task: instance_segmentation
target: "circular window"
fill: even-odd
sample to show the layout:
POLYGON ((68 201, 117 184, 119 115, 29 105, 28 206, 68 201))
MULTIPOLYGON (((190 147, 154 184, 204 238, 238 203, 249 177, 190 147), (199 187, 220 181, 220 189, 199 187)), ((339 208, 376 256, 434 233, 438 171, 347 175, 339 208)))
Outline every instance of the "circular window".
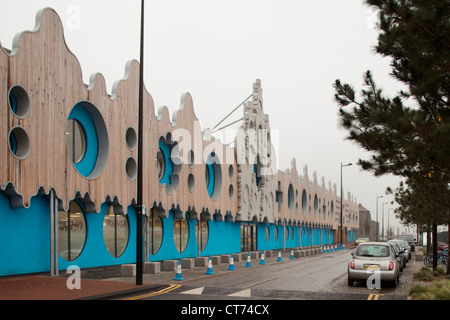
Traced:
POLYGON ((293 186, 294 185, 290 184, 288 190, 288 207, 290 212, 293 212, 294 208, 295 199, 294 196, 294 191, 293 186))
POLYGON ((195 181, 194 176, 191 172, 188 177, 188 188, 190 192, 193 192, 195 187, 195 181))
POLYGON ((234 175, 234 170, 233 165, 230 165, 229 168, 229 175, 230 179, 233 179, 234 175))
POLYGON ((128 148, 132 151, 136 149, 137 144, 137 140, 138 140, 136 132, 133 128, 129 127, 126 132, 126 141, 128 148))
POLYGON ((218 157, 213 151, 209 156, 206 163, 205 170, 205 179, 207 190, 209 195, 213 200, 217 200, 221 191, 222 181, 222 176, 220 163, 218 157))
POLYGON ((331 205, 330 210, 331 214, 331 218, 334 218, 334 201, 331 201, 331 205))
POLYGON ((28 116, 30 109, 30 101, 29 96, 27 92, 21 85, 16 85, 10 88, 9 93, 8 102, 11 110, 18 118, 22 119, 28 116))
POLYGON ((234 189, 233 185, 230 184, 229 189, 229 195, 230 199, 233 199, 234 195, 234 189))
POLYGON ((65 261, 72 261, 79 257, 84 247, 86 239, 86 225, 83 211, 80 206, 76 201, 72 200, 70 203, 68 211, 60 211, 58 214, 58 246, 59 254, 65 261))
POLYGON ((10 131, 8 140, 9 148, 11 152, 17 159, 22 160, 26 159, 30 153, 30 140, 28 135, 26 131, 21 127, 15 127, 10 131))
POLYGON ((68 119, 66 127, 66 143, 68 152, 72 162, 76 164, 80 163, 83 159, 86 153, 86 145, 87 147, 86 136, 84 130, 81 124, 77 120, 73 119, 68 119))
POLYGON ((137 164, 135 159, 131 157, 127 159, 126 166, 126 172, 129 179, 132 180, 132 181, 136 179, 137 175, 137 164))
POLYGON ((124 252, 128 244, 129 236, 129 226, 127 216, 119 214, 115 214, 113 206, 108 209, 103 222, 103 234, 106 248, 111 255, 116 258, 120 257, 124 252))
POLYGON ((88 179, 95 179, 99 177, 105 168, 108 158, 109 144, 107 130, 103 117, 97 108, 91 103, 87 101, 81 101, 74 106, 70 112, 66 128, 69 129, 66 133, 66 143, 69 155, 77 171, 83 176, 88 179))
POLYGON ((304 215, 307 213, 307 197, 306 190, 303 190, 302 195, 302 211, 304 215))
POLYGON ((317 193, 314 197, 314 215, 317 216, 318 216, 318 200, 317 193))

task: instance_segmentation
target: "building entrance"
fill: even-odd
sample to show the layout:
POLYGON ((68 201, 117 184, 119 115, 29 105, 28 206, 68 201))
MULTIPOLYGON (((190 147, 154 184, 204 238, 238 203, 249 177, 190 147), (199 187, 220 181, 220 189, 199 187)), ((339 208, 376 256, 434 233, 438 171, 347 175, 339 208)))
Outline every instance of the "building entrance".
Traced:
POLYGON ((247 224, 243 223, 242 225, 241 223, 241 252, 246 252, 255 251, 256 249, 256 225, 254 224, 247 224))

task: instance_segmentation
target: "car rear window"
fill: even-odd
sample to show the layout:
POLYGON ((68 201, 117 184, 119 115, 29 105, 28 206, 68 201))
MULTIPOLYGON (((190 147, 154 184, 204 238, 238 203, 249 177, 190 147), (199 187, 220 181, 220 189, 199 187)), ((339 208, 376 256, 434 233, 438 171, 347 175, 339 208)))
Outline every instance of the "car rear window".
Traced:
POLYGON ((356 251, 356 255, 358 256, 377 257, 388 257, 390 254, 389 247, 385 245, 359 245, 356 251))

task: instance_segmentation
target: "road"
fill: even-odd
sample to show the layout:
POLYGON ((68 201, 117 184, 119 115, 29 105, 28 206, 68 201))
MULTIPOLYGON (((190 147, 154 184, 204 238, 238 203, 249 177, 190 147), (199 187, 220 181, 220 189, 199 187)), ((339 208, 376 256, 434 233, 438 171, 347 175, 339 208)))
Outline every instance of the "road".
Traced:
POLYGON ((368 289, 365 282, 356 283, 354 287, 348 287, 347 282, 347 265, 350 258, 351 249, 294 259, 283 259, 283 262, 275 262, 276 256, 265 260, 266 265, 260 265, 259 261, 253 260, 251 268, 244 268, 244 262, 236 266, 236 271, 226 271, 226 266, 216 266, 216 275, 196 277, 182 281, 167 281, 163 287, 151 292, 120 298, 130 300, 227 300, 231 299, 258 300, 268 299, 273 300, 377 300, 405 300, 412 278, 415 262, 413 257, 408 264, 406 269, 402 272, 398 286, 394 288, 368 289))

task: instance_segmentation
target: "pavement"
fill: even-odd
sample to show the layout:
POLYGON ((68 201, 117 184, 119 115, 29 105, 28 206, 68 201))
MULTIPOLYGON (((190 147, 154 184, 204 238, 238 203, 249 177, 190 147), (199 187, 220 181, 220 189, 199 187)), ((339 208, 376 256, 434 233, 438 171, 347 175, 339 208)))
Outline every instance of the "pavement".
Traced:
MULTIPOLYGON (((104 300, 131 294, 136 294, 150 290, 155 290, 165 287, 169 284, 186 284, 192 281, 196 281, 204 277, 212 277, 205 274, 206 270, 202 267, 197 267, 190 269, 182 269, 183 282, 174 280, 176 273, 172 271, 162 271, 157 274, 143 274, 143 285, 138 286, 134 277, 121 277, 121 266, 113 266, 108 267, 85 269, 81 270, 81 272, 79 284, 80 288, 70 289, 75 283, 70 277, 73 273, 60 272, 59 276, 52 276, 48 273, 29 275, 5 277, 0 277, 0 300, 104 300)), ((224 263, 213 266, 214 276, 219 276, 228 272, 229 265, 224 263)), ((424 264, 420 261, 414 261, 412 272, 418 271, 424 264)), ((245 267, 246 261, 235 262, 235 268, 238 270, 245 267)), ((287 251, 283 253, 283 263, 289 263, 289 259, 290 253, 287 251)), ((271 257, 265 259, 266 264, 275 263, 277 257, 271 257)), ((260 260, 253 259, 252 264, 253 268, 264 267, 258 264, 260 260)), ((413 286, 412 275, 408 281, 408 287, 413 286)))

